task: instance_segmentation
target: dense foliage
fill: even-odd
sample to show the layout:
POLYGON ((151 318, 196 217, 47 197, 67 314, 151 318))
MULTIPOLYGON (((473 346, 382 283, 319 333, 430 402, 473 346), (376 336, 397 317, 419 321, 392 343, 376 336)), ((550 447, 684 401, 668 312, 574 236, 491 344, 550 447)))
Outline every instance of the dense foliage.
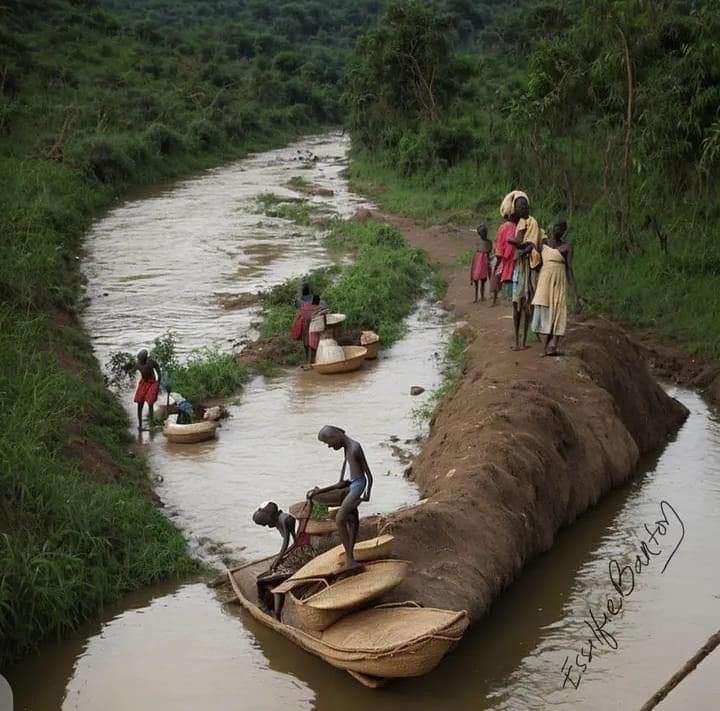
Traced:
POLYGON ((655 329, 663 336, 680 338, 701 351, 720 355, 720 325, 714 315, 720 306, 720 292, 715 288, 720 252, 711 227, 718 212, 720 70, 719 57, 720 4, 715 0, 680 1, 620 0, 557 2, 521 2, 496 18, 497 40, 472 53, 457 43, 457 36, 443 31, 448 21, 443 9, 414 0, 394 0, 379 25, 360 38, 351 68, 347 99, 356 143, 355 180, 377 184, 384 175, 384 205, 425 217, 496 216, 502 194, 518 186, 530 192, 534 213, 547 221, 562 210, 570 220, 577 246, 576 261, 582 288, 595 310, 655 329), (426 112, 412 90, 407 67, 414 69, 434 111, 426 112), (410 92, 412 109, 403 112, 410 92), (388 64, 397 67, 392 73, 382 71, 388 64))

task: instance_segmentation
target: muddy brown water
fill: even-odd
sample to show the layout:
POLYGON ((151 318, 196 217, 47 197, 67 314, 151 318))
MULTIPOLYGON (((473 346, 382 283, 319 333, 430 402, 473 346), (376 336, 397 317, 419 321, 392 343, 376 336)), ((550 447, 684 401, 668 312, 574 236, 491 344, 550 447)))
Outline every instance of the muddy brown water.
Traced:
MULTIPOLYGON (((715 544, 720 530, 720 419, 694 392, 672 389, 672 393, 689 407, 692 415, 664 451, 646 461, 633 481, 612 493, 560 535, 552 550, 535 561, 437 670, 421 679, 395 682, 383 691, 370 691, 257 623, 235 605, 223 603, 201 580, 169 584, 130 595, 61 643, 50 644, 9 672, 18 709, 37 711, 73 710, 316 709, 494 709, 637 709, 720 625, 720 572, 715 544), (611 560, 632 565, 641 545, 664 519, 650 563, 632 577, 623 572, 624 609, 603 624, 608 598, 619 599, 610 577, 611 560), (593 656, 578 685, 577 653, 587 650, 593 637, 593 656), (564 689, 564 665, 574 665, 564 689), (603 629, 591 631, 592 613, 603 629)), ((440 379, 437 356, 448 333, 442 313, 424 303, 409 320, 408 335, 376 363, 355 374, 332 379, 300 371, 250 384, 214 442, 190 448, 168 446, 160 436, 146 443, 160 494, 197 553, 205 557, 266 555, 275 551, 280 541, 247 523, 256 504, 267 497, 291 503, 318 481, 332 480, 340 466, 335 453, 319 447, 314 435, 326 420, 342 424, 365 445, 377 478, 369 511, 385 511, 415 500, 416 490, 401 476, 404 465, 392 451, 423 432, 411 415, 420 402, 407 393, 413 383, 431 387, 440 379)), ((97 224, 90 237, 88 326, 100 358, 115 348, 134 348, 171 325, 190 348, 217 338, 226 343, 247 331, 253 312, 226 312, 211 297, 217 287, 233 293, 266 286, 330 260, 311 230, 288 237, 295 228, 278 220, 273 229, 282 246, 267 245, 273 256, 256 264, 242 242, 265 218, 236 211, 222 226, 217 214, 234 194, 249 213, 254 192, 273 191, 295 173, 337 191, 336 211, 346 214, 363 202, 350 194, 340 174, 347 145, 339 136, 325 136, 253 158, 120 207, 97 224), (168 282, 189 280, 193 269, 177 254, 187 245, 185 223, 174 215, 192 205, 194 223, 218 226, 205 290, 195 298, 174 297, 168 282), (173 261, 136 261, 127 234, 152 235, 175 229, 173 261), (297 151, 310 149, 320 158, 309 171, 295 172, 297 151), (119 292, 127 287, 126 299, 141 298, 148 317, 139 317, 119 292), (203 224, 201 210, 211 212, 203 224)), ((659 707, 663 711, 718 709, 720 653, 715 653, 659 707)))

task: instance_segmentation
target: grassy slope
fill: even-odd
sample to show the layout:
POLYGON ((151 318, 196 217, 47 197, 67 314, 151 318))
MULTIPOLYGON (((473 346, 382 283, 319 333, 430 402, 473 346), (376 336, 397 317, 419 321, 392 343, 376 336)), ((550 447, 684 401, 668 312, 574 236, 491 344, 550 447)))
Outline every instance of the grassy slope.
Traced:
POLYGON ((327 64, 327 84, 311 78, 306 103, 298 104, 297 65, 284 72, 272 66, 272 54, 218 62, 223 46, 198 37, 168 46, 154 30, 131 31, 87 1, 8 2, 0 10, 0 307, 0 410, 6 415, 0 434, 0 668, 47 636, 59 635, 123 592, 192 569, 183 538, 151 503, 145 463, 129 454, 126 415, 104 388, 102 377, 77 320, 76 303, 80 285, 78 259, 83 234, 93 216, 129 186, 190 172, 278 142, 333 119, 338 93, 332 63, 327 64))

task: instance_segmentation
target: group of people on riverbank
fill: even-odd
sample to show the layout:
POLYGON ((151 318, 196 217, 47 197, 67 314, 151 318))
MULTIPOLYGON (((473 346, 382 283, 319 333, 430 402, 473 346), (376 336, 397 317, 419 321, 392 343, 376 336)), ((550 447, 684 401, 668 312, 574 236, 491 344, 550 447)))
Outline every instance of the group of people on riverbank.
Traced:
POLYGON ((481 301, 485 301, 485 289, 489 280, 492 293, 492 306, 496 306, 499 296, 512 303, 515 341, 514 350, 527 349, 527 336, 530 329, 539 337, 545 336, 544 356, 560 356, 559 343, 566 330, 568 285, 572 287, 575 297, 575 310, 579 313, 580 305, 572 264, 572 246, 564 240, 568 224, 561 218, 551 226, 548 236, 530 213, 529 199, 524 192, 515 190, 505 196, 500 207, 503 222, 498 228, 494 246, 488 235, 488 227, 483 224, 477 228, 479 240, 471 265, 470 280, 475 289, 474 303, 478 302, 478 289, 481 301))

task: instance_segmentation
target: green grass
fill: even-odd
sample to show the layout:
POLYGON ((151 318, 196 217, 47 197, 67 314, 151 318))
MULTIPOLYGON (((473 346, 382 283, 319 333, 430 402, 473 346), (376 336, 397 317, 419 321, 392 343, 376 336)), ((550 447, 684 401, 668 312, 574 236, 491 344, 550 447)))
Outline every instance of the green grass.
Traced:
POLYGON ((244 367, 239 364, 233 354, 220 352, 216 349, 206 348, 193 353, 184 364, 172 372, 170 376, 173 390, 182 394, 185 398, 194 403, 213 398, 229 397, 237 393, 247 381, 247 372, 244 367))
POLYGON ((288 182, 288 186, 292 188, 301 190, 309 188, 312 184, 307 179, 302 176, 293 176, 288 182))
POLYGON ((258 201, 264 213, 269 217, 285 219, 301 226, 309 226, 318 223, 325 212, 321 207, 312 204, 304 198, 285 198, 272 193, 265 193, 258 196, 258 201))
POLYGON ((384 348, 393 343, 403 335, 403 320, 409 315, 432 273, 424 252, 407 246, 398 228, 384 224, 343 222, 335 226, 329 233, 328 241, 332 246, 357 249, 353 263, 343 268, 340 278, 325 292, 324 299, 333 310, 347 315, 346 327, 377 331, 384 348))
POLYGON ((0 669, 47 636, 58 636, 124 592, 172 575, 183 575, 195 570, 195 564, 188 558, 184 538, 143 494, 148 488, 145 460, 130 457, 125 412, 104 387, 88 342, 73 327, 57 332, 47 316, 19 314, 3 307, 0 318, 0 407, 6 415, 0 436, 0 669))

